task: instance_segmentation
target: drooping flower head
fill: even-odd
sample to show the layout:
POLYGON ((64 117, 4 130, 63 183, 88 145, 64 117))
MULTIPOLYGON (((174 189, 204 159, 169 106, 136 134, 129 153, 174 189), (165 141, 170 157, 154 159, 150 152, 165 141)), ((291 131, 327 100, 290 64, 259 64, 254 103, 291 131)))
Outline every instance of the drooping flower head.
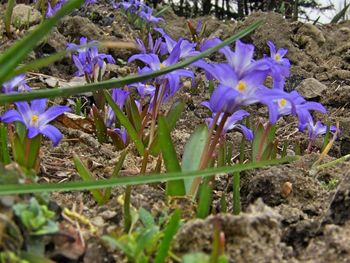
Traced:
POLYGON ((31 91, 31 89, 26 83, 26 79, 24 74, 21 74, 4 83, 3 84, 2 92, 7 93, 23 92, 27 91, 31 91))
POLYGON ((29 104, 28 102, 17 102, 15 103, 17 110, 12 109, 4 113, 5 114, 1 117, 1 121, 6 123, 17 122, 21 122, 26 126, 27 130, 27 135, 29 139, 35 138, 38 134, 42 134, 47 137, 51 140, 54 146, 57 146, 62 137, 61 132, 55 127, 50 124, 49 123, 62 114, 71 110, 66 106, 52 106, 46 110, 47 104, 48 99, 38 99, 33 101, 29 104))

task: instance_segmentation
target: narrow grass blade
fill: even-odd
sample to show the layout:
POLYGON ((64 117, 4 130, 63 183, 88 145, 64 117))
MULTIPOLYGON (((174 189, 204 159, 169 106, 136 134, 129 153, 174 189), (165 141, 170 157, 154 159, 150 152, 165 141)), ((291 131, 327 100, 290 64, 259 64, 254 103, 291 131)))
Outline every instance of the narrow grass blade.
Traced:
POLYGON ((142 156, 144 152, 144 146, 142 141, 138 135, 137 131, 135 129, 129 120, 119 108, 113 100, 113 99, 107 90, 104 94, 108 103, 111 107, 122 126, 124 126, 127 131, 129 136, 131 139, 135 144, 139 154, 142 156))
POLYGON ((176 209, 173 213, 166 227, 164 232, 164 236, 159 246, 156 257, 154 261, 154 263, 162 263, 166 260, 173 238, 177 232, 180 224, 181 214, 180 215, 180 210, 176 209))
MULTIPOLYGON (((190 137, 185 146, 182 160, 182 164, 181 164, 183 173, 184 172, 198 170, 202 154, 206 144, 208 140, 208 129, 206 125, 200 125, 190 137)), ((187 179, 183 182, 185 183, 186 193, 188 193, 192 185, 193 179, 187 179)))
POLYGON ((205 178, 205 179, 201 185, 200 184, 199 196, 197 212, 197 217, 203 219, 207 217, 209 213, 211 204, 212 203, 213 189, 212 184, 210 178, 205 178))
POLYGON ((296 155, 284 158, 268 161, 262 161, 243 164, 238 164, 233 166, 214 168, 199 171, 181 172, 175 172, 163 174, 153 174, 145 176, 133 176, 113 178, 104 180, 88 181, 81 181, 56 184, 55 183, 32 184, 14 185, 10 184, 4 185, 0 185, 0 195, 18 194, 35 193, 45 191, 45 192, 64 191, 90 190, 95 189, 103 189, 107 187, 131 185, 136 185, 154 183, 165 181, 181 180, 190 178, 211 176, 215 174, 219 175, 223 173, 231 173, 259 168, 291 162, 297 159, 296 155))
POLYGON ((7 4, 6 9, 5 15, 4 17, 5 31, 8 37, 11 37, 11 25, 13 9, 15 5, 16 1, 14 0, 9 0, 7 4))
POLYGON ((67 15, 76 8, 80 7, 84 0, 71 0, 66 3, 53 17, 47 19, 34 30, 29 32, 24 38, 17 42, 4 52, 0 57, 0 63, 1 67, 0 76, 0 83, 4 82, 8 74, 15 69, 22 60, 29 54, 42 38, 44 38, 51 30, 61 18, 67 15))
POLYGON ((1 154, 1 159, 0 157, 1 162, 5 165, 10 163, 10 155, 9 151, 8 142, 7 128, 5 124, 1 122, 0 127, 0 136, 1 154))
MULTIPOLYGON (((173 144, 171 140, 170 132, 167 126, 166 119, 161 115, 158 120, 158 124, 159 142, 163 157, 167 172, 181 172, 181 167, 178 161, 176 152, 173 144)), ((167 182, 166 191, 167 196, 181 196, 185 195, 185 188, 183 180, 176 180, 167 182)))
POLYGON ((334 16, 330 23, 338 23, 345 15, 347 11, 350 6, 350 2, 349 4, 345 5, 343 9, 334 16))
MULTIPOLYGON (((85 181, 87 182, 91 182, 95 181, 89 170, 88 170, 77 155, 74 155, 73 157, 74 163, 78 171, 79 176, 85 181)), ((104 200, 104 197, 100 190, 96 189, 94 190, 90 190, 95 200, 99 205, 103 204, 104 200)))
MULTIPOLYGON (((67 97, 76 94, 95 91, 115 87, 121 87, 125 85, 143 81, 161 75, 165 74, 190 65, 196 61, 210 55, 223 47, 232 43, 238 39, 247 35, 261 25, 263 21, 261 20, 253 23, 241 31, 217 45, 203 52, 196 56, 191 57, 181 62, 163 69, 145 74, 139 75, 133 75, 123 78, 115 80, 110 80, 81 86, 53 89, 42 89, 28 93, 6 94, 0 94, 0 104, 8 103, 18 101, 27 101, 39 98, 51 98, 60 96, 63 97, 67 97)), ((0 65, 8 60, 11 60, 13 52, 9 55, 3 56, 0 57, 0 65)), ((3 81, 3 77, 7 75, 13 68, 12 62, 10 69, 5 75, 2 71, 0 74, 0 82, 3 81)), ((74 1, 70 1, 65 8, 66 12, 67 6, 72 6, 75 1, 82 2, 82 0, 76 0, 74 1)), ((19 63, 15 63, 16 66, 19 63)))

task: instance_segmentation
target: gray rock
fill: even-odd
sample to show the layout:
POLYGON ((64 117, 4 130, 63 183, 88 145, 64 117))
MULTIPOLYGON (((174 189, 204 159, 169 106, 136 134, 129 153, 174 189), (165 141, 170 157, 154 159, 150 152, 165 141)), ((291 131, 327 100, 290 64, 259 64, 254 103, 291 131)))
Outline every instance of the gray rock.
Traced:
POLYGON ((40 12, 34 8, 34 7, 23 4, 19 4, 14 7, 12 17, 12 24, 17 28, 28 27, 37 24, 39 24, 42 18, 42 16, 40 12))
POLYGON ((310 78, 303 80, 300 84, 296 89, 302 96, 308 99, 312 99, 318 97, 320 97, 322 94, 327 88, 327 86, 323 84, 314 78, 310 78))

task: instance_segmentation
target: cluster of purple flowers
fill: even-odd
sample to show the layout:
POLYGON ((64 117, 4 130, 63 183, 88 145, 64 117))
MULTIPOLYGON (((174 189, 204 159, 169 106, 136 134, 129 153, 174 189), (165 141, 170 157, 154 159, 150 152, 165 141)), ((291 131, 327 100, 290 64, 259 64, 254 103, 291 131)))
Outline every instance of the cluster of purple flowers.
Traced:
MULTIPOLYGON (((29 104, 28 102, 19 102, 15 103, 16 109, 11 109, 4 113, 0 119, 2 122, 6 123, 19 122, 25 125, 27 132, 27 136, 30 140, 40 134, 41 134, 49 138, 55 147, 62 138, 62 135, 57 128, 49 124, 52 121, 65 112, 70 111, 70 108, 66 106, 51 106, 46 111, 48 100, 46 99, 38 99, 33 101, 29 104)), ((26 83, 25 76, 22 74, 15 77, 10 81, 3 83, 2 91, 5 93, 28 92, 32 90, 26 83)))
POLYGON ((122 9, 123 11, 136 16, 147 22, 156 24, 163 20, 162 18, 154 16, 153 13, 153 9, 151 8, 141 1, 137 0, 129 0, 127 1, 113 3, 113 7, 117 9, 122 9))
MULTIPOLYGON (((207 78, 211 80, 216 80, 218 84, 209 101, 204 104, 213 112, 213 119, 216 114, 226 114, 233 117, 238 112, 242 112, 240 107, 259 103, 267 106, 269 110, 269 123, 274 125, 281 116, 290 115, 297 116, 299 121, 299 130, 304 131, 307 127, 310 137, 315 138, 317 135, 324 134, 327 128, 318 121, 315 127, 310 111, 314 110, 326 114, 326 109, 319 103, 306 101, 298 92, 294 91, 289 93, 284 90, 284 86, 285 78, 289 76, 290 64, 289 60, 285 57, 287 50, 282 48, 277 50, 274 44, 269 41, 270 55, 257 60, 253 59, 254 53, 254 46, 237 40, 236 44, 235 53, 227 46, 219 51, 227 58, 227 63, 207 63, 201 60, 195 64, 206 71, 207 78), (273 84, 271 88, 265 85, 268 76, 272 78, 273 84)), ((204 49, 208 48, 220 42, 218 38, 204 43, 204 49)), ((242 131, 246 135, 247 139, 251 138, 245 129, 241 127, 242 131)), ((335 131, 333 126, 331 132, 335 131)))
POLYGON ((72 55, 72 59, 74 63, 78 70, 76 73, 77 76, 85 76, 87 82, 92 82, 101 80, 104 74, 106 68, 106 64, 105 59, 108 63, 115 64, 115 60, 111 55, 98 52, 98 42, 96 41, 87 42, 87 38, 81 36, 80 41, 80 46, 73 43, 67 43, 67 50, 72 50, 78 53, 72 55))
MULTIPOLYGON (((63 0, 51 1, 49 0, 47 4, 46 17, 51 17, 55 15, 67 1, 68 0, 63 0)), ((96 0, 85 0, 85 4, 87 5, 94 4, 98 1, 96 0)))

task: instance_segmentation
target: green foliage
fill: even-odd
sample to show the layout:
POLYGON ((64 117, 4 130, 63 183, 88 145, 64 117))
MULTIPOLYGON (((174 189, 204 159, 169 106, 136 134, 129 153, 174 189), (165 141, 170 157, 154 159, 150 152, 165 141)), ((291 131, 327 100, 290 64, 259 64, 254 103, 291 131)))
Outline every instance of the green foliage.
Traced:
MULTIPOLYGON (((185 146, 183 155, 181 167, 183 172, 194 171, 199 169, 200 162, 203 152, 208 141, 208 130, 207 126, 203 124, 203 125, 198 126, 194 132, 190 137, 185 146)), ((186 189, 186 193, 188 194, 192 185, 193 179, 188 179, 184 181, 186 189)))
POLYGON ((337 187, 339 180, 335 178, 331 178, 328 182, 324 181, 321 181, 321 186, 325 189, 329 191, 333 190, 337 187))
POLYGON ((5 252, 0 252, 0 263, 29 263, 31 262, 24 259, 19 258, 14 252, 8 251, 3 251, 5 252))
POLYGON ((21 203, 14 205, 13 209, 16 215, 29 233, 31 235, 43 235, 55 233, 59 230, 58 225, 52 219, 55 215, 54 211, 50 211, 46 205, 40 205, 37 200, 33 196, 30 200, 28 204, 21 203))
POLYGON ((345 15, 347 11, 350 6, 350 2, 349 4, 345 5, 343 9, 341 10, 332 18, 331 23, 338 23, 345 15))
POLYGON ((177 210, 173 213, 164 229, 161 229, 160 225, 155 223, 155 219, 153 217, 147 210, 140 208, 137 218, 141 220, 143 226, 138 227, 135 231, 131 227, 130 232, 118 238, 115 238, 111 236, 103 236, 102 239, 111 246, 120 250, 127 256, 130 262, 139 263, 146 263, 151 262, 151 258, 155 256, 155 260, 153 262, 160 263, 165 262, 166 257, 170 248, 171 242, 178 229, 180 218, 180 212, 177 210))

